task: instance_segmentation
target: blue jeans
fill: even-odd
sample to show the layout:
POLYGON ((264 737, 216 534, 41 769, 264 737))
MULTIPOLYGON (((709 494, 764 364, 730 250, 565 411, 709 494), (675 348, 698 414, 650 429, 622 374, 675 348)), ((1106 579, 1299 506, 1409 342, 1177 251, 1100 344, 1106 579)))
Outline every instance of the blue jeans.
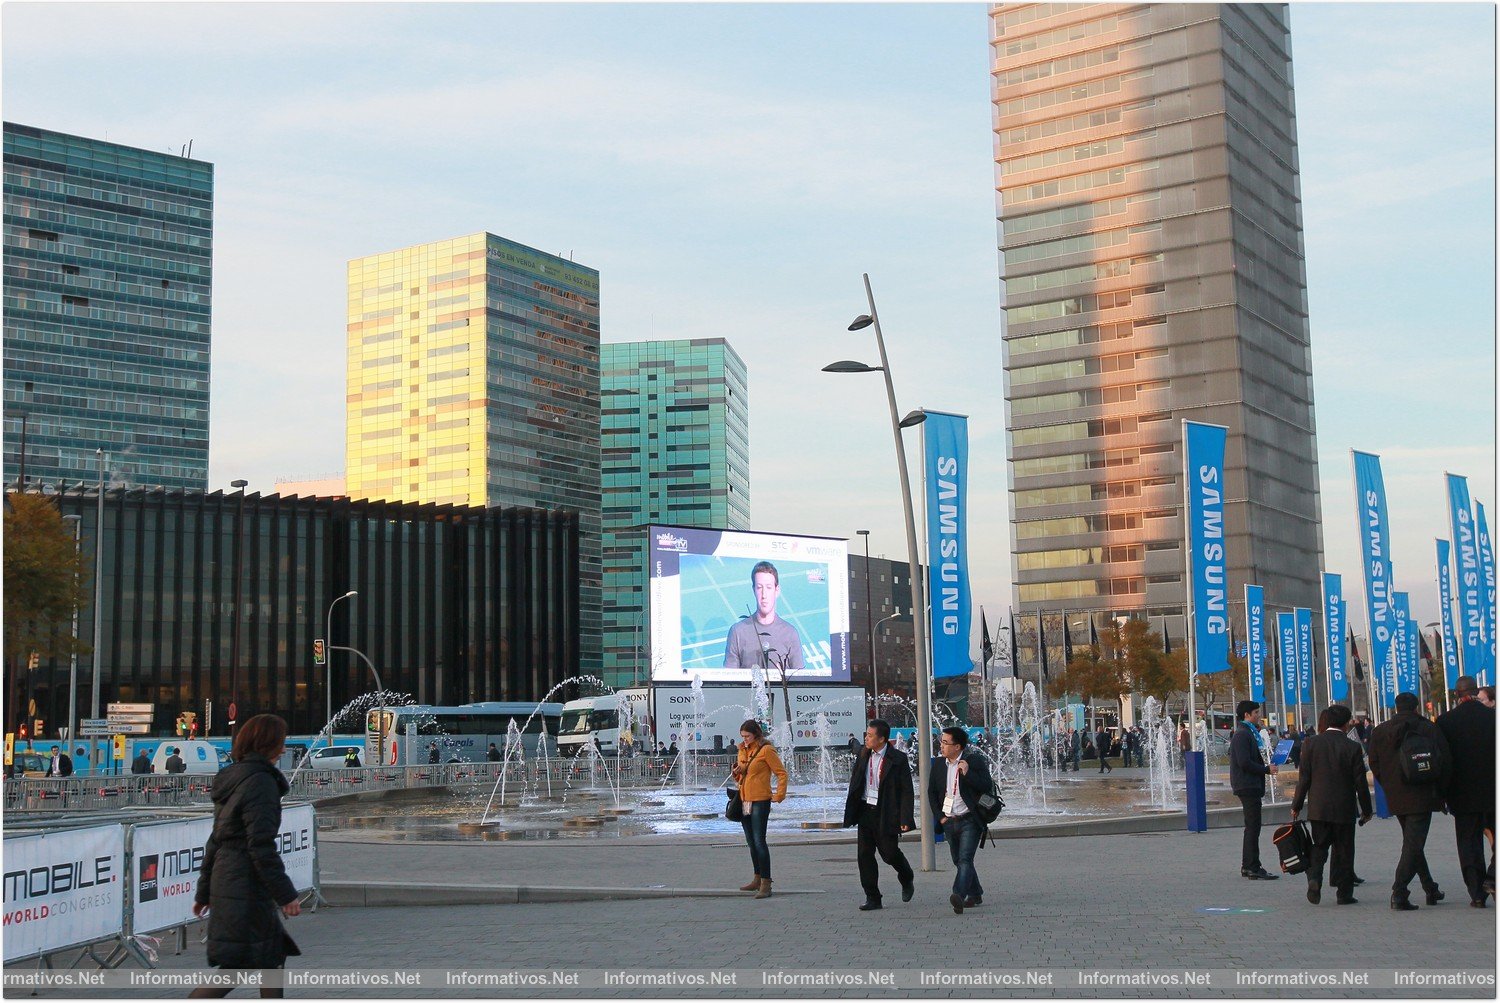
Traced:
POLYGON ((955 869, 955 878, 953 884, 953 893, 967 899, 980 898, 983 892, 974 864, 974 859, 984 827, 978 818, 971 812, 956 818, 949 818, 943 825, 945 840, 948 844, 955 869))
POLYGON ((769 880, 771 876, 769 847, 767 841, 767 828, 772 801, 743 802, 744 814, 742 824, 756 875, 769 880))

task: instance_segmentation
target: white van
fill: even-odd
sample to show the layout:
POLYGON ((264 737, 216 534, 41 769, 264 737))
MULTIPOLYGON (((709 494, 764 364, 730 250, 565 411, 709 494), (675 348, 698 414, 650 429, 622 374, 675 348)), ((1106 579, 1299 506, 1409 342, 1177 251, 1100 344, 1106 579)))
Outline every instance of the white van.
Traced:
POLYGON ((215 774, 230 762, 228 755, 209 742, 201 740, 168 740, 158 747, 152 760, 154 775, 168 775, 167 762, 171 755, 171 749, 177 749, 186 766, 185 774, 215 774))

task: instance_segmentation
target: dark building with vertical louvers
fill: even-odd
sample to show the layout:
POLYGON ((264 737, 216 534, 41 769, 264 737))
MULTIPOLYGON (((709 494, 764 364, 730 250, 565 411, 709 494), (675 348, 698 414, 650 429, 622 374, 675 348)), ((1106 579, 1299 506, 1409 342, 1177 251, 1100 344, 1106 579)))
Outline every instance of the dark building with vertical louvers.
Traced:
MULTIPOLYGON (((207 734, 225 735, 228 703, 237 701, 240 720, 260 711, 285 716, 293 734, 314 733, 325 725, 325 669, 313 666, 313 640, 324 636, 330 603, 352 589, 359 595, 338 604, 332 617, 332 643, 357 648, 370 658, 388 688, 431 704, 534 699, 577 670, 579 654, 579 517, 564 511, 157 490, 108 490, 104 505, 102 636, 101 650, 79 659, 79 694, 88 695, 94 663, 101 675, 101 702, 154 702, 156 731, 169 729, 178 713, 214 707, 207 734), (235 568, 240 568, 239 652, 235 652, 235 568)), ((69 665, 43 662, 30 682, 40 717, 59 722, 66 713, 69 665)), ((331 652, 333 709, 375 688, 364 665, 350 654, 331 652)), ((89 488, 57 496, 62 513, 82 515, 82 549, 94 552, 97 494, 89 488)), ((86 641, 93 635, 93 610, 84 610, 78 630, 86 641)))

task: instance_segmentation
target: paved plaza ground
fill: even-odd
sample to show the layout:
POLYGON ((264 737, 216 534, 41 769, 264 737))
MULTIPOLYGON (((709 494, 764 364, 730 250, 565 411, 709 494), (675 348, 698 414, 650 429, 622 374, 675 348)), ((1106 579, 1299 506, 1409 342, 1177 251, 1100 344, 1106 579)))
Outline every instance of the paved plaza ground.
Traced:
MULTIPOLYGON (((737 895, 502 904, 323 908, 288 923, 304 954, 289 966, 296 969, 653 970, 1022 970, 1311 970, 1407 969, 1495 974, 1495 911, 1469 909, 1457 867, 1450 818, 1436 818, 1427 856, 1449 900, 1437 907, 1399 914, 1386 907, 1401 838, 1396 820, 1375 820, 1358 834, 1357 870, 1366 880, 1355 906, 1335 907, 1331 888, 1317 908, 1305 902, 1303 878, 1254 883, 1238 876, 1239 829, 1002 840, 980 851, 977 864, 986 891, 984 905, 957 916, 946 902, 952 877, 946 846, 938 845, 939 873, 918 873, 915 901, 903 905, 893 874, 882 868, 885 909, 865 914, 849 833, 772 842, 776 894, 768 901, 737 895)), ((748 880, 748 852, 732 839, 683 836, 647 839, 419 844, 322 840, 322 879, 331 885, 380 879, 410 887, 494 885, 555 888, 727 889, 748 880)), ((347 987, 291 987, 289 997, 354 996, 852 996, 1357 996, 1494 997, 1494 984, 1465 988, 1216 988, 984 989, 935 985, 917 989, 746 985, 743 977, 735 988, 468 988, 427 984, 395 990, 347 987)), ((161 955, 164 969, 202 967, 205 958, 194 927, 187 953, 161 955)), ((124 996, 182 996, 182 989, 125 989, 124 996)), ((1275 869, 1268 827, 1262 839, 1265 863, 1275 869)), ((42 996, 70 995, 50 988, 42 996)))

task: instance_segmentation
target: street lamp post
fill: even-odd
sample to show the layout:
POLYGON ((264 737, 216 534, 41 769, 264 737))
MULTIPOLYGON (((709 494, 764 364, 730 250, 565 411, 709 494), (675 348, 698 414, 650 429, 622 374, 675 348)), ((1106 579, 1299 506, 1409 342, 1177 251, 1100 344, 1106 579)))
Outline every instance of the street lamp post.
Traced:
MULTIPOLYGON (((244 489, 249 483, 243 479, 231 481, 231 486, 238 489, 238 509, 236 525, 234 556, 234 607, 231 625, 231 705, 237 708, 240 658, 241 621, 243 617, 242 602, 244 511, 244 489)), ((231 736, 234 732, 235 721, 231 721, 231 736)))
MULTIPOLYGON (((92 614, 93 630, 90 717, 99 718, 101 679, 103 570, 102 566, 104 525, 105 472, 105 455, 100 447, 96 452, 98 472, 95 540, 94 599, 92 614)), ((99 769, 102 765, 96 752, 97 737, 90 736, 90 759, 92 768, 99 769)))
POLYGON ((879 694, 878 687, 878 669, 873 640, 875 629, 887 622, 898 618, 903 615, 899 613, 894 613, 873 624, 871 631, 871 651, 872 685, 874 686, 875 694, 872 704, 875 716, 879 718, 878 698, 879 694))
POLYGON ((865 528, 855 531, 864 538, 865 557, 866 591, 867 604, 866 611, 867 639, 871 662, 872 677, 871 696, 871 704, 874 708, 878 700, 878 688, 875 684, 874 632, 869 541, 870 531, 865 528))
MULTIPOLYGON (((326 629, 325 636, 325 669, 326 727, 330 727, 333 717, 331 703, 332 699, 331 690, 331 652, 334 648, 331 635, 331 619, 334 607, 340 601, 358 596, 358 591, 350 590, 343 595, 335 598, 329 605, 325 622, 326 629)), ((330 730, 329 743, 332 744, 332 734, 330 730)))
POLYGON ((913 597, 914 653, 917 686, 919 782, 918 795, 923 804, 918 813, 922 871, 935 870, 934 842, 931 819, 925 805, 929 777, 932 746, 930 731, 931 718, 930 699, 931 676, 927 656, 927 646, 924 616, 926 609, 925 587, 917 541, 914 508, 902 432, 903 427, 925 420, 925 415, 916 413, 903 420, 899 416, 888 359, 868 274, 863 274, 870 314, 860 316, 848 326, 851 331, 873 326, 881 365, 873 367, 859 363, 843 362, 824 367, 825 372, 883 372, 899 471, 913 597))
MULTIPOLYGON (((79 607, 75 604, 73 612, 72 623, 73 649, 70 656, 68 714, 67 719, 67 742, 76 746, 77 740, 77 681, 78 659, 77 649, 79 637, 79 607)), ((78 514, 64 515, 64 520, 73 523, 75 547, 75 570, 81 547, 81 528, 82 516, 78 514)))

